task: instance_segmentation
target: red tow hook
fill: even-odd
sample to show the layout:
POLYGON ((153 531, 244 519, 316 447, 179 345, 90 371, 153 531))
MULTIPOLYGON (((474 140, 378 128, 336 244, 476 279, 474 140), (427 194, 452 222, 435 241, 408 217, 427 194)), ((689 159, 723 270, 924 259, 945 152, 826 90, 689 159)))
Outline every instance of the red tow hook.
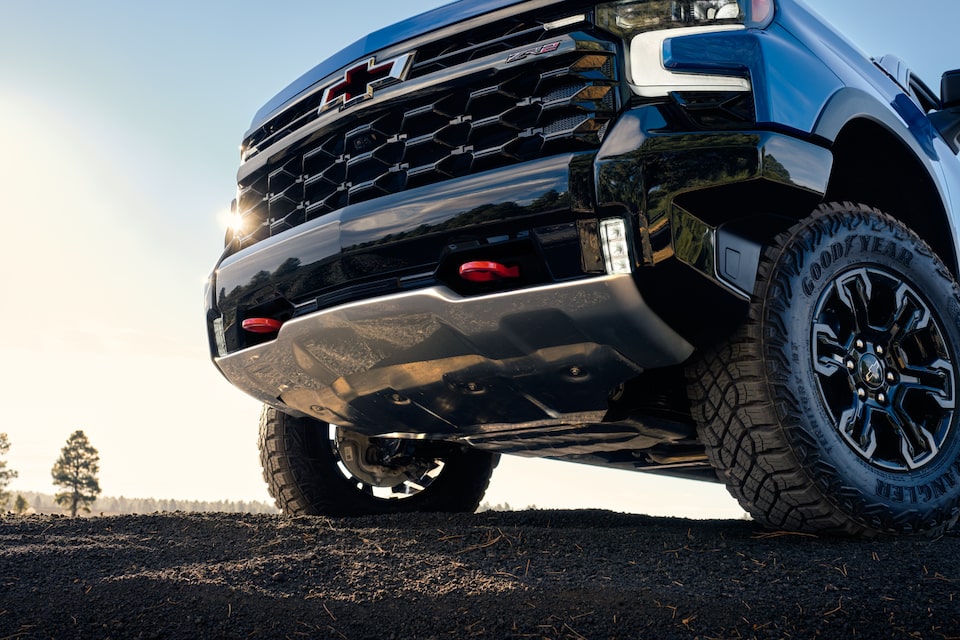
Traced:
POLYGON ((506 279, 520 278, 520 270, 519 266, 509 267, 499 263, 490 261, 471 261, 461 265, 459 269, 459 273, 462 278, 469 281, 479 283, 491 282, 506 279))
POLYGON ((242 321, 242 328, 246 331, 258 334, 266 334, 278 332, 283 323, 278 320, 270 318, 247 318, 242 321))

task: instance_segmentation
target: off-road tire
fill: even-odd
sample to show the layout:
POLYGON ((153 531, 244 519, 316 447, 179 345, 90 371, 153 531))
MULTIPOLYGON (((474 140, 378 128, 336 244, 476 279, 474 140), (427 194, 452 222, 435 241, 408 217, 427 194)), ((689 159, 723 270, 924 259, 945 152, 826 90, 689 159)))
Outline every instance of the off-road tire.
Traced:
POLYGON ((825 205, 780 236, 763 254, 747 321, 727 343, 704 353, 687 370, 692 410, 711 462, 731 493, 754 518, 770 528, 854 536, 889 534, 940 534, 955 524, 960 512, 960 429, 957 406, 960 335, 960 289, 948 270, 923 241, 898 221, 870 207, 846 203, 825 205), (929 415, 930 455, 908 462, 917 451, 902 434, 900 413, 929 415), (876 336, 874 345, 867 339, 833 337, 822 319, 830 303, 843 312, 848 300, 855 334, 863 324, 876 336), (885 344, 881 321, 876 328, 862 318, 878 321, 891 296, 897 309, 889 315, 915 319, 898 325, 891 320, 892 349, 885 344), (917 328, 918 311, 905 312, 908 302, 930 320, 923 336, 917 328), (836 418, 838 398, 860 408, 836 418), (906 354, 907 340, 923 343, 937 358, 913 348, 906 354), (918 370, 930 388, 907 383, 918 370), (838 352, 835 363, 825 356, 848 346, 851 357, 838 352), (886 287, 906 292, 906 296, 888 294, 886 287), (908 339, 902 325, 919 333, 908 339), (927 364, 909 364, 927 357, 927 364))
POLYGON ((451 445, 443 450, 443 468, 430 484, 417 494, 399 499, 386 499, 373 495, 341 472, 337 465, 337 457, 328 435, 329 425, 309 418, 295 418, 265 405, 260 418, 259 447, 264 479, 279 509, 286 515, 356 516, 403 512, 474 512, 479 505, 499 458, 496 454, 451 445))

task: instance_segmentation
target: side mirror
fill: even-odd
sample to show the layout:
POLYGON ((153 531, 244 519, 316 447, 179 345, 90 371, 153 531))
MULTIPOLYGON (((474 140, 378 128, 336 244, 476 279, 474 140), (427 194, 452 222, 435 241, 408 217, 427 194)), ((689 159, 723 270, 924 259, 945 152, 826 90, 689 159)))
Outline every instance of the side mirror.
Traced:
POLYGON ((960 107, 960 69, 948 71, 943 74, 941 82, 941 103, 943 109, 948 109, 956 107, 960 107))
POLYGON ((934 126, 938 129, 946 142, 955 154, 960 154, 960 69, 944 72, 941 82, 941 106, 940 110, 930 113, 929 117, 934 126))

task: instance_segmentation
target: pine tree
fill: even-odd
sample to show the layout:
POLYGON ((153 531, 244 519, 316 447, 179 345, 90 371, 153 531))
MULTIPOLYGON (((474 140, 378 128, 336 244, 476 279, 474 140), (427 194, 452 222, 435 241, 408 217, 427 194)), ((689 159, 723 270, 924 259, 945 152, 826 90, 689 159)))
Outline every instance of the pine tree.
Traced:
POLYGON ((99 471, 99 453, 89 442, 82 430, 77 430, 68 439, 66 444, 61 451, 61 455, 52 468, 53 483, 65 490, 55 495, 56 504, 69 508, 71 517, 76 517, 79 511, 90 513, 90 507, 101 491, 97 475, 99 471))
POLYGON ((25 514, 29 507, 27 501, 23 495, 18 494, 16 499, 14 503, 14 511, 19 517, 25 514))
POLYGON ((12 479, 17 477, 17 472, 11 469, 7 468, 7 462, 4 458, 10 449, 10 444, 6 433, 0 433, 0 510, 5 509, 9 502, 11 495, 6 489, 12 479))

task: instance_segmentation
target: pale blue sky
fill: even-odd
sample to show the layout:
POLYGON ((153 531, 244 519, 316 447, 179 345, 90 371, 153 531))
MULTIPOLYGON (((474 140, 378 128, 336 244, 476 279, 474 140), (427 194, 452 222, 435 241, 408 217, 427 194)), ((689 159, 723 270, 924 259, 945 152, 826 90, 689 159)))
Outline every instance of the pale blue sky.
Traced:
MULTIPOLYGON (((7 274, 0 345, 6 365, 0 375, 0 430, 11 434, 10 464, 21 473, 13 489, 50 491, 49 470, 70 431, 84 429, 103 456, 101 478, 105 493, 169 498, 266 499, 255 450, 257 406, 223 382, 207 360, 201 301, 202 281, 221 249, 225 211, 233 194, 240 139, 256 109, 308 68, 369 31, 444 3, 436 1, 311 2, 72 0, 0 0, 0 187, 5 245, 0 255, 0 269, 7 274)), ((717 487, 618 472, 595 473, 573 465, 554 466, 512 461, 501 466, 489 496, 493 502, 552 504, 669 512, 681 493, 688 513, 735 513, 736 505, 717 487)), ((872 56, 892 52, 907 60, 936 90, 941 71, 960 66, 955 30, 960 21, 960 1, 940 0, 917 3, 887 0, 810 0, 810 4, 872 56)))

